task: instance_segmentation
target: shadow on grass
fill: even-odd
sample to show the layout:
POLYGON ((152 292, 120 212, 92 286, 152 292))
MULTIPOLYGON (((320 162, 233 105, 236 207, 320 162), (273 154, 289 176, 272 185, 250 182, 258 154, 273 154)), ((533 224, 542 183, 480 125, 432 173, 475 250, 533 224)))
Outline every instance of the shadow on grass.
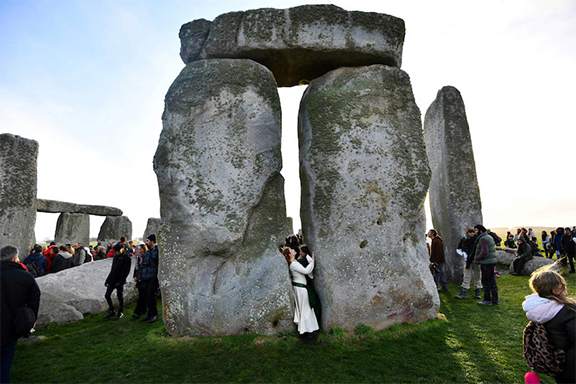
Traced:
MULTIPOLYGON (((147 383, 216 382, 236 383, 251 382, 358 382, 401 383, 520 383, 527 368, 522 357, 522 330, 526 321, 520 305, 524 295, 528 293, 526 279, 508 276, 498 279, 503 303, 496 307, 479 306, 473 299, 460 301, 443 294, 441 311, 447 320, 434 320, 419 324, 402 324, 377 332, 367 327, 359 328, 355 334, 336 332, 321 334, 317 345, 305 345, 294 335, 267 337, 248 334, 239 336, 170 338, 160 322, 150 324, 133 320, 105 321, 102 315, 89 316, 84 320, 70 325, 50 326, 38 332, 46 339, 36 343, 18 346, 13 371, 13 381, 30 383, 105 382, 147 383)), ((573 278, 568 286, 576 284, 573 278)))

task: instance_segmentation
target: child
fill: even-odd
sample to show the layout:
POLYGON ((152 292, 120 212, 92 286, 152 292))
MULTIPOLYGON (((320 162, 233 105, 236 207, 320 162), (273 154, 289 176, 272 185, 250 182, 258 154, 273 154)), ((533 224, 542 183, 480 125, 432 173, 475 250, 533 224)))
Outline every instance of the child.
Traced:
POLYGON ((539 269, 532 274, 528 284, 534 293, 526 297, 522 305, 528 319, 535 322, 544 324, 549 338, 555 348, 564 350, 566 358, 562 372, 555 376, 556 383, 576 383, 576 375, 575 335, 576 329, 576 301, 567 296, 566 282, 560 274, 545 267, 539 269))

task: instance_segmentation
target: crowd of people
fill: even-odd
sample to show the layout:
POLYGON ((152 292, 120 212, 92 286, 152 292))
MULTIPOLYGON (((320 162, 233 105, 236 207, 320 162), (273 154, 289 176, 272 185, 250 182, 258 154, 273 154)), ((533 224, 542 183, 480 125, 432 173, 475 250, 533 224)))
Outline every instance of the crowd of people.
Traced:
MULTIPOLYGON (((105 297, 108 307, 107 319, 120 319, 124 317, 124 300, 123 291, 129 275, 133 258, 135 262, 133 277, 138 291, 138 300, 132 318, 137 319, 143 316, 146 322, 151 323, 157 320, 158 270, 159 253, 155 235, 151 235, 142 243, 136 244, 123 238, 116 242, 93 247, 76 244, 57 245, 54 241, 44 248, 36 244, 22 263, 15 247, 5 246, 0 251, 2 282, 2 382, 7 382, 17 339, 29 333, 38 315, 40 291, 34 278, 104 258, 112 258, 111 269, 104 283, 106 287, 105 297), (115 290, 118 300, 118 307, 114 306, 111 297, 115 290), (24 327, 31 322, 30 328, 25 332, 17 328, 18 323, 24 327)), ((549 268, 543 268, 533 273, 529 282, 533 294, 526 297, 523 305, 527 318, 536 324, 542 325, 553 348, 563 351, 564 358, 553 373, 558 383, 576 383, 575 370, 576 358, 574 354, 576 322, 576 302, 567 296, 566 282, 560 274, 549 268)), ((302 339, 307 342, 313 342, 319 333, 321 321, 321 304, 314 286, 314 273, 315 259, 300 233, 286 238, 279 250, 287 262, 295 300, 293 320, 302 339)), ((474 286, 474 295, 482 305, 499 305, 499 298, 496 277, 496 246, 502 241, 497 235, 480 224, 465 230, 465 235, 459 242, 456 252, 463 257, 464 272, 462 285, 456 298, 465 299, 470 289, 474 286)), ((574 272, 573 258, 576 241, 576 230, 568 228, 559 228, 549 235, 543 231, 542 240, 545 248, 553 246, 553 257, 570 260, 570 273, 574 272)), ((448 282, 446 276, 444 246, 438 230, 430 229, 427 234, 431 241, 429 245, 430 267, 435 282, 439 291, 448 291, 448 282)), ((538 246, 533 231, 521 228, 516 235, 507 234, 505 247, 517 249, 518 256, 514 261, 514 270, 521 269, 527 258, 534 255, 533 248, 538 246)), ((538 376, 532 372, 526 376, 531 380, 538 376)), ((529 339, 525 330, 524 343, 535 338, 529 339)))
MULTIPOLYGON (((557 383, 576 383, 576 357, 575 353, 576 341, 576 300, 567 296, 567 287, 565 279, 551 265, 540 268, 531 274, 529 285, 533 293, 525 298, 523 308, 530 321, 524 331, 524 356, 529 366, 539 372, 549 374, 555 378, 557 383)), ((464 263, 463 279, 457 299, 465 299, 472 285, 475 289, 474 295, 482 305, 499 305, 499 299, 496 278, 498 274, 495 269, 496 263, 496 246, 502 242, 499 236, 481 225, 477 225, 473 228, 467 228, 456 249, 456 253, 463 257, 464 263), (480 291, 484 292, 483 298, 480 291)), ((541 240, 548 258, 555 256, 561 265, 569 265, 569 273, 574 273, 574 255, 576 247, 576 228, 559 228, 549 235, 543 230, 541 240)), ((520 274, 525 264, 536 255, 540 256, 537 239, 532 229, 519 228, 514 236, 509 231, 504 244, 505 248, 515 249, 517 256, 513 261, 511 274, 520 274)), ((431 271, 438 290, 448 292, 448 288, 445 270, 445 258, 443 240, 435 229, 430 229, 426 235, 432 240, 428 246, 431 271)), ((525 377, 526 383, 540 383, 540 379, 536 371, 529 371, 525 377)))
POLYGON ((137 244, 131 240, 127 242, 125 237, 121 237, 119 241, 110 241, 105 244, 99 242, 94 246, 77 243, 58 244, 54 241, 50 242, 47 246, 42 246, 38 244, 34 245, 28 254, 23 260, 22 265, 35 277, 39 277, 51 273, 55 273, 93 261, 109 258, 113 258, 116 253, 115 246, 119 243, 125 249, 129 256, 138 255, 142 250, 143 243, 137 244))
POLYGON ((135 266, 133 276, 138 293, 137 304, 132 318, 137 319, 143 316, 146 323, 154 323, 158 318, 157 297, 159 289, 158 275, 159 253, 155 235, 151 234, 144 242, 136 245, 134 241, 128 241, 123 237, 118 241, 111 242, 105 247, 99 244, 95 247, 84 247, 77 243, 58 246, 54 241, 46 247, 35 245, 27 256, 21 262, 17 247, 8 245, 0 249, 2 295, 1 330, 1 356, 0 377, 1 383, 8 383, 17 340, 22 337, 27 337, 33 329, 38 315, 41 292, 35 279, 49 273, 54 273, 100 259, 113 258, 110 271, 104 283, 106 290, 104 296, 108 305, 107 319, 120 319, 124 317, 124 301, 123 290, 131 270, 133 259, 135 259, 135 266), (116 309, 110 295, 116 290, 118 306, 116 309))

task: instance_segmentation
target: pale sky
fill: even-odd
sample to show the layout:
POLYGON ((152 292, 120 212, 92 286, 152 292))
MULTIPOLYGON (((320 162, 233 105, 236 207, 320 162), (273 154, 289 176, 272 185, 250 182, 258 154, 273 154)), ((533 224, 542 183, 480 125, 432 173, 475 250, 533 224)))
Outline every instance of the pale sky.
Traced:
MULTIPOLYGON (((151 162, 160 136, 164 94, 184 65, 179 56, 178 30, 183 23, 200 18, 211 20, 222 13, 266 7, 282 8, 324 2, 277 1, 200 1, 42 0, 0 0, 0 130, 39 141, 40 147, 38 162, 38 197, 119 207, 133 222, 133 237, 141 236, 148 217, 159 217, 158 189, 151 162)), ((422 117, 442 85, 456 86, 463 96, 470 126, 486 227, 576 225, 576 128, 573 115, 576 96, 576 0, 439 1, 332 1, 344 9, 386 13, 404 19, 406 28, 402 69, 410 75, 414 92, 422 117)), ((299 228, 299 191, 296 124, 298 105, 303 87, 280 89, 283 111, 283 148, 288 214, 299 228)), ((38 214, 36 237, 40 240, 53 238, 57 214, 38 214)), ((91 236, 96 236, 103 218, 91 217, 91 236)))

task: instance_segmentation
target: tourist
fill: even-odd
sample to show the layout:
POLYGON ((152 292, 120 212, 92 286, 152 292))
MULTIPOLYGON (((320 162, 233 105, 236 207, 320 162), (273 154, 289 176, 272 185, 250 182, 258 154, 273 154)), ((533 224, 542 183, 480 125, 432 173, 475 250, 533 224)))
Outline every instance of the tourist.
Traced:
POLYGON ((504 246, 507 248, 516 248, 517 246, 515 242, 515 236, 508 232, 504 246))
POLYGON ((124 317, 123 310, 124 305, 123 294, 123 289, 126 279, 130 272, 131 266, 131 259, 127 256, 126 251, 119 243, 114 246, 115 255, 114 255, 110 272, 105 282, 106 289, 105 298, 108 304, 109 309, 106 318, 109 319, 119 319, 124 317), (117 313, 115 310, 111 299, 111 295, 114 290, 116 290, 119 305, 117 313))
POLYGON ((554 239, 554 243, 556 254, 557 260, 564 256, 563 241, 564 234, 564 230, 561 226, 556 229, 556 235, 554 239))
MULTIPOLYGON (((315 289, 314 282, 314 278, 312 273, 305 275, 310 307, 314 310, 318 324, 321 324, 321 305, 319 297, 315 289)), ((304 268, 308 267, 310 258, 314 259, 308 246, 304 244, 300 244, 300 249, 298 255, 296 259, 304 268)))
POLYGON ((28 336, 38 315, 40 296, 40 290, 33 276, 22 268, 19 262, 17 247, 7 245, 0 249, 0 272, 1 294, 1 336, 0 340, 1 350, 0 383, 10 383, 10 371, 18 338, 28 336))
POLYGON ((145 294, 145 300, 147 315, 144 321, 151 323, 156 322, 158 313, 157 308, 156 292, 158 288, 158 274, 159 252, 156 242, 156 238, 155 234, 150 234, 146 240, 146 245, 148 249, 145 253, 139 270, 142 287, 145 294))
POLYGON ((431 268, 433 275, 438 291, 448 292, 448 288, 447 279, 445 272, 445 258, 444 251, 443 242, 441 238, 435 229, 430 229, 427 235, 431 240, 431 244, 429 250, 429 254, 430 258, 431 268))
POLYGON ((528 238, 533 242, 537 242, 537 238, 535 233, 532 228, 529 228, 527 234, 528 238))
POLYGON ((551 258, 552 256, 549 245, 550 245, 551 239, 551 237, 544 229, 541 234, 541 238, 542 244, 546 258, 551 258))
POLYGON ((136 286, 138 294, 137 304, 133 314, 132 319, 136 320, 146 313, 147 308, 146 303, 146 292, 143 285, 141 278, 141 270, 144 256, 148 249, 144 243, 140 243, 137 248, 135 252, 136 262, 133 275, 133 278, 136 283, 136 286))
POLYGON ((53 263, 59 252, 59 246, 55 246, 51 248, 50 247, 50 251, 46 257, 46 269, 47 273, 53 273, 53 263))
POLYGON ((59 247, 59 251, 53 260, 52 269, 52 273, 56 273, 69 268, 73 266, 72 254, 68 253, 68 247, 63 245, 59 247))
POLYGON ((46 259, 42 253, 42 246, 36 244, 33 248, 32 253, 28 256, 23 261, 26 266, 28 270, 34 277, 38 277, 42 276, 46 274, 46 259))
POLYGON ((513 260, 512 265, 513 272, 512 270, 511 275, 521 275, 525 264, 533 258, 532 253, 532 248, 529 244, 524 237, 520 237, 518 241, 518 246, 517 257, 513 260))
POLYGON ((297 325, 298 331, 305 341, 309 341, 313 340, 315 332, 319 330, 318 322, 314 311, 310 305, 306 276, 312 273, 314 266, 314 259, 309 255, 305 256, 309 264, 306 268, 296 261, 296 253, 291 247, 283 247, 282 253, 288 263, 293 287, 295 301, 294 312, 295 310, 293 322, 297 325))
POLYGON ((91 260, 88 255, 88 254, 84 248, 78 243, 77 242, 74 246, 75 250, 72 261, 73 262, 73 266, 77 266, 81 265, 85 263, 87 259, 91 260))
POLYGON ((474 248, 476 239, 476 235, 473 228, 467 228, 465 235, 460 241, 458 248, 464 255, 465 266, 463 280, 459 294, 454 297, 459 299, 463 299, 467 297, 468 290, 470 289, 472 283, 475 288, 475 298, 480 299, 482 287, 480 267, 479 264, 474 263, 474 248))
POLYGON ((574 264, 574 259, 576 255, 576 244, 573 239, 574 237, 570 228, 566 227, 564 231, 564 235, 562 241, 562 247, 566 256, 567 256, 570 268, 570 273, 574 273, 576 272, 574 264))
POLYGON ((481 274, 481 280, 484 291, 484 299, 477 303, 484 305, 495 305, 499 304, 497 284, 496 283, 495 267, 496 263, 495 246, 493 238, 489 236, 485 227, 479 224, 474 227, 477 238, 475 250, 474 262, 480 264, 481 274))
POLYGON ((567 289, 566 282, 560 274, 547 267, 543 267, 533 273, 529 281, 529 286, 534 293, 526 297, 522 305, 528 319, 534 322, 543 324, 546 329, 548 337, 555 349, 565 351, 565 361, 562 371, 554 377, 557 383, 576 383, 576 359, 575 348, 576 340, 575 336, 576 330, 576 300, 567 297, 567 289))

